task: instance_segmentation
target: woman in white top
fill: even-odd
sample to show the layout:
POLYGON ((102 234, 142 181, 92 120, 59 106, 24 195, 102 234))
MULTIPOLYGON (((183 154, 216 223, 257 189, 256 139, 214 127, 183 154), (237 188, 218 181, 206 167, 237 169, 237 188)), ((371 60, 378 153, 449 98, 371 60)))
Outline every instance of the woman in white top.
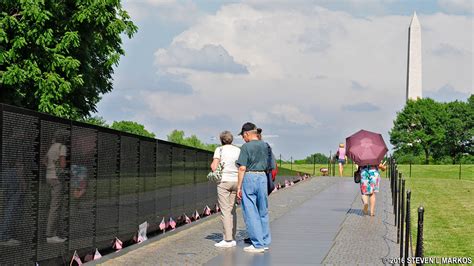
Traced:
POLYGON ((232 145, 233 137, 230 131, 225 131, 220 134, 220 138, 222 145, 215 150, 211 167, 212 171, 216 170, 219 163, 222 163, 223 169, 221 182, 217 185, 218 203, 221 210, 221 218, 223 225, 223 240, 220 242, 215 244, 216 247, 221 247, 223 248, 236 246, 235 236, 236 234, 236 221, 235 204, 237 189, 237 179, 238 169, 235 163, 240 154, 240 148, 232 145))

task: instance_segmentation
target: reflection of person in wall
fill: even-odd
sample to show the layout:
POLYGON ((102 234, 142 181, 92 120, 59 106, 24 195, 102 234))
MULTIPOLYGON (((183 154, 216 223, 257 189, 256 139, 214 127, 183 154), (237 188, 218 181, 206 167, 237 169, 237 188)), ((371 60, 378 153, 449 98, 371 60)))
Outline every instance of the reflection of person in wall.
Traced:
POLYGON ((79 199, 83 198, 87 191, 88 179, 88 170, 86 165, 94 158, 95 139, 89 135, 77 135, 73 140, 73 145, 75 153, 75 162, 71 164, 71 175, 70 184, 71 194, 74 199, 79 199))
MULTIPOLYGON (((15 239, 15 226, 21 218, 22 213, 21 212, 22 197, 26 188, 24 177, 24 167, 22 151, 21 147, 18 147, 17 154, 10 154, 8 158, 4 158, 4 168, 1 173, 0 182, 0 192, 3 192, 4 196, 4 201, 2 205, 3 213, 2 221, 0 224, 0 246, 16 246, 20 244, 19 240, 15 239)), ((9 140, 5 139, 6 144, 11 144, 9 140)))
POLYGON ((59 130, 56 133, 46 156, 46 180, 51 190, 51 199, 46 232, 47 242, 50 243, 61 243, 67 240, 58 236, 57 233, 59 218, 59 213, 62 205, 64 174, 66 166, 66 159, 67 151, 66 142, 68 134, 68 131, 59 130))

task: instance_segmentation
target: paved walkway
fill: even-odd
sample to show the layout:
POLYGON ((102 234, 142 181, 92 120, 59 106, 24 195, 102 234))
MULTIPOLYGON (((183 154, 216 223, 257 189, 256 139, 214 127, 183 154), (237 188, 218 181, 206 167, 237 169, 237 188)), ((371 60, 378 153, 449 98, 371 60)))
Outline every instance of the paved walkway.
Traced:
POLYGON ((242 240, 245 236, 245 228, 240 209, 238 211, 238 247, 224 250, 215 248, 213 244, 221 240, 222 227, 218 215, 206 218, 197 223, 190 224, 145 242, 114 254, 106 256, 95 262, 106 265, 269 265, 334 264, 382 264, 382 258, 396 257, 397 249, 394 241, 396 237, 390 205, 390 198, 388 194, 388 179, 382 181, 382 191, 378 195, 376 217, 362 216, 360 199, 358 188, 350 178, 316 177, 299 183, 292 187, 281 190, 271 195, 269 202, 272 239, 270 251, 263 254, 250 254, 242 251, 244 244, 242 240))

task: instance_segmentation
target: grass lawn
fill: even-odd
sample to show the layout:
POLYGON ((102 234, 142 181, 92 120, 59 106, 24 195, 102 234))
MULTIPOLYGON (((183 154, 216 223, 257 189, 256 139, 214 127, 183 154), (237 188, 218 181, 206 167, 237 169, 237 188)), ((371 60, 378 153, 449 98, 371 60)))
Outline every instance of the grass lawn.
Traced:
POLYGON ((412 233, 413 241, 416 242, 417 222, 417 208, 422 205, 425 209, 424 226, 424 240, 425 256, 440 257, 472 257, 474 254, 474 165, 462 165, 461 172, 461 180, 459 180, 459 165, 412 165, 411 174, 410 178, 409 165, 399 165, 398 168, 402 175, 406 180, 406 187, 412 191, 411 211, 412 215, 412 233))
MULTIPOLYGON (((454 179, 459 179, 459 165, 412 165, 411 170, 411 178, 431 178, 454 179)), ((474 165, 461 165, 461 179, 474 181, 474 165)), ((402 172, 404 177, 410 177, 410 165, 398 165, 399 172, 402 172)))
MULTIPOLYGON (((315 167, 315 173, 314 175, 313 174, 313 164, 294 164, 292 165, 287 163, 283 163, 281 167, 288 168, 286 169, 291 169, 291 166, 293 171, 298 171, 310 174, 312 175, 314 176, 321 176, 320 168, 328 168, 327 164, 316 164, 315 167)), ((353 171, 357 170, 356 169, 352 170, 353 169, 351 164, 349 163, 344 166, 343 176, 347 176, 348 177, 353 175, 353 171)), ((336 165, 336 169, 337 177, 339 174, 338 165, 336 165)), ((355 164, 353 167, 355 168, 355 164)))
MULTIPOLYGON (((412 239, 416 242, 417 224, 417 208, 421 205, 425 207, 424 228, 424 242, 425 256, 438 257, 474 257, 474 165, 462 165, 461 172, 461 180, 459 180, 459 165, 412 165, 411 178, 409 171, 409 165, 399 165, 398 169, 406 180, 407 189, 412 191, 411 209, 412 239)), ((292 164, 292 170, 313 173, 313 164, 296 165, 292 164)), ((344 176, 352 176, 351 164, 344 167, 344 176)), ((328 165, 316 164, 316 175, 321 175, 319 169, 328 165)), ((283 167, 290 168, 290 164, 282 164, 283 167)), ((417 243, 412 243, 414 249, 417 243)), ((336 164, 336 172, 339 170, 336 164)), ((385 172, 381 176, 386 177, 385 172)))
MULTIPOLYGON (((438 257, 469 257, 474 255, 474 181, 438 178, 406 178, 406 187, 412 191, 411 201, 412 227, 412 237, 414 242, 416 242, 417 227, 417 208, 422 205, 425 209, 424 224, 424 244, 425 256, 438 257)), ((416 243, 413 243, 413 248, 415 248, 416 243)))

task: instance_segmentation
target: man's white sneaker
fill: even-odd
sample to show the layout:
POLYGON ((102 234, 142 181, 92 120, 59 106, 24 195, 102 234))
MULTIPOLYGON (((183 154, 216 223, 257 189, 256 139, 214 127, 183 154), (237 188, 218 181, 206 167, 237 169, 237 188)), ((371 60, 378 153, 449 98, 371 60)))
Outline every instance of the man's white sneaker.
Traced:
POLYGON ((265 251, 269 250, 269 247, 264 247, 264 249, 265 251))
POLYGON ((68 239, 64 238, 61 238, 57 236, 52 236, 54 237, 48 237, 47 240, 48 243, 62 243, 66 241, 68 239))
POLYGON ((0 245, 5 246, 17 246, 21 244, 21 242, 15 239, 10 239, 7 241, 0 241, 0 245))
POLYGON ((263 248, 256 248, 252 245, 246 247, 245 246, 243 250, 247 252, 258 253, 262 253, 266 250, 263 248))
POLYGON ((232 240, 233 241, 228 242, 224 240, 223 240, 220 242, 215 244, 215 247, 224 248, 228 248, 237 246, 236 245, 236 241, 232 240))

